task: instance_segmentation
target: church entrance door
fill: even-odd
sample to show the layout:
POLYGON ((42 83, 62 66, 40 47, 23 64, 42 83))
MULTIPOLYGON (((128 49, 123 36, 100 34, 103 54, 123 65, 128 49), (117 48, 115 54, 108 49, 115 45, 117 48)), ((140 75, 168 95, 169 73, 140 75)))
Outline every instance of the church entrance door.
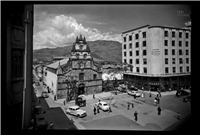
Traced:
POLYGON ((82 83, 78 85, 78 95, 86 94, 85 93, 85 84, 82 83))

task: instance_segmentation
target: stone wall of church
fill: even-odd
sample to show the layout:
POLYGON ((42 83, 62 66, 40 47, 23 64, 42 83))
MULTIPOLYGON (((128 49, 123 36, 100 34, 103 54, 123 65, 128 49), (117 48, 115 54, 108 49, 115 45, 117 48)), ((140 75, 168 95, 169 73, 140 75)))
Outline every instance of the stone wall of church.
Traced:
POLYGON ((102 85, 98 85, 100 86, 94 86, 86 87, 85 89, 85 93, 88 95, 96 93, 94 94, 98 93, 101 93, 102 91, 102 85))

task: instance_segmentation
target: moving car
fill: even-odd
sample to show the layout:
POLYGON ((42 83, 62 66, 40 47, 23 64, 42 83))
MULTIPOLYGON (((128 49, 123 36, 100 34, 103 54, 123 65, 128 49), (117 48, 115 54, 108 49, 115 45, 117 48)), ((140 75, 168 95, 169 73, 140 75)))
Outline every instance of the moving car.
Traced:
POLYGON ((69 114, 79 117, 83 117, 88 115, 87 114, 86 111, 80 109, 80 107, 76 105, 77 106, 70 106, 67 108, 66 109, 66 113, 69 114))
POLYGON ((135 90, 128 90, 127 93, 129 95, 135 96, 134 95, 137 97, 140 97, 141 95, 142 94, 135 90))
POLYGON ((94 105, 99 106, 99 108, 103 110, 104 111, 108 111, 109 110, 109 106, 105 101, 101 101, 97 103, 94 105))
POLYGON ((48 98, 49 96, 47 91, 43 91, 41 96, 44 98, 48 98))

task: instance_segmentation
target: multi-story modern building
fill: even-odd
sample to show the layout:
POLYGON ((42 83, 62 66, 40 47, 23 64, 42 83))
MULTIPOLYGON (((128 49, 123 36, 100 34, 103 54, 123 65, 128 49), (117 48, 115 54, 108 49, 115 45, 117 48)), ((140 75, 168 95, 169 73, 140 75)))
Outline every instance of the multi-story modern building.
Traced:
POLYGON ((122 45, 122 62, 128 63, 133 65, 133 68, 128 72, 124 73, 124 79, 130 81, 136 85, 142 86, 146 87, 147 86, 153 90, 159 88, 163 90, 167 90, 169 88, 175 89, 178 87, 190 87, 191 65, 191 30, 171 27, 161 26, 153 26, 148 25, 127 31, 122 33, 123 40, 122 45))

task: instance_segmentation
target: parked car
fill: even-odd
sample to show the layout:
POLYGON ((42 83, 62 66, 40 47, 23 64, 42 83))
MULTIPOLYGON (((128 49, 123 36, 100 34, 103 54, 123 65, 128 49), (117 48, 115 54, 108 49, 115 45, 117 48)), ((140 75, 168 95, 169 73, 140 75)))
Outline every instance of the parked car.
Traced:
POLYGON ((191 103, 191 96, 186 96, 188 97, 183 98, 183 102, 186 102, 191 103))
POLYGON ((180 96, 185 96, 189 95, 189 92, 188 92, 184 90, 180 90, 180 96))
POLYGON ((134 95, 137 97, 140 97, 141 95, 142 94, 135 90, 128 90, 127 93, 129 95, 135 96, 134 95))
POLYGON ((79 117, 83 117, 87 116, 87 115, 86 111, 82 110, 81 110, 79 106, 68 106, 70 107, 66 108, 66 113, 72 115, 79 117))
POLYGON ((43 91, 41 96, 44 98, 48 98, 49 96, 47 91, 43 91))
POLYGON ((94 105, 99 106, 100 109, 104 111, 108 111, 109 110, 109 106, 105 101, 101 101, 97 103, 94 105))
POLYGON ((76 98, 75 103, 75 104, 81 107, 82 106, 86 106, 86 99, 84 95, 80 95, 76 98))
POLYGON ((38 130, 43 129, 47 129, 48 125, 48 124, 45 120, 45 115, 43 114, 38 114, 40 115, 36 115, 36 120, 37 128, 38 130))

